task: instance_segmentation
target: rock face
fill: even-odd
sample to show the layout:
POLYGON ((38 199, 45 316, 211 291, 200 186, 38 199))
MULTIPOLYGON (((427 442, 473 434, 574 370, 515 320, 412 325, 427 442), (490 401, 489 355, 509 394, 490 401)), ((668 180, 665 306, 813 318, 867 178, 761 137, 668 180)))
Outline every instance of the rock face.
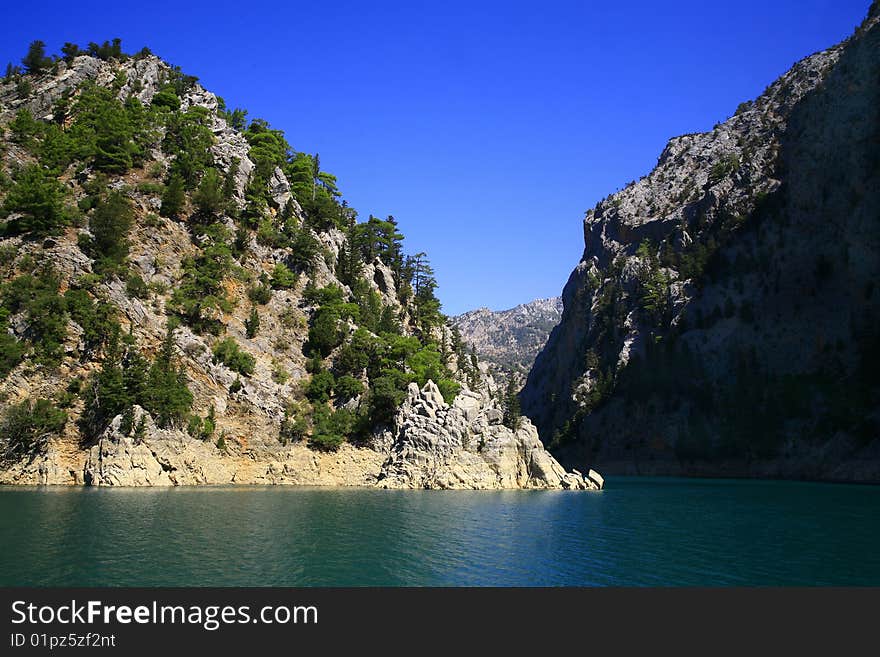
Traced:
POLYGON ((584 219, 585 251, 563 291, 563 318, 534 364, 522 395, 522 405, 562 463, 592 463, 607 472, 788 477, 880 481, 880 390, 866 363, 877 361, 880 316, 880 116, 880 8, 874 3, 867 19, 848 41, 800 61, 753 102, 743 103, 732 117, 707 133, 672 138, 651 174, 600 202, 584 219))
POLYGON ((133 423, 144 422, 143 438, 131 437, 120 430, 124 418, 120 415, 114 418, 97 443, 90 448, 83 469, 83 484, 93 486, 165 486, 189 483, 224 483, 231 480, 231 474, 217 457, 217 448, 207 442, 190 440, 184 432, 162 430, 157 428, 152 418, 140 406, 134 406, 133 423))
POLYGON ((495 409, 482 407, 476 395, 469 392, 459 395, 451 406, 446 404, 436 386, 430 381, 420 390, 416 384, 410 384, 407 399, 395 416, 390 455, 379 473, 378 485, 389 488, 492 489, 515 488, 547 488, 598 489, 597 485, 575 473, 568 473, 544 448, 531 422, 524 417, 518 430, 514 431, 501 424, 501 413, 495 409))
POLYGON ((493 311, 483 308, 467 312, 452 318, 452 325, 458 328, 465 342, 474 347, 480 359, 504 372, 529 371, 536 356, 543 347, 551 331, 558 323, 562 314, 562 301, 560 297, 540 299, 502 311, 493 311))

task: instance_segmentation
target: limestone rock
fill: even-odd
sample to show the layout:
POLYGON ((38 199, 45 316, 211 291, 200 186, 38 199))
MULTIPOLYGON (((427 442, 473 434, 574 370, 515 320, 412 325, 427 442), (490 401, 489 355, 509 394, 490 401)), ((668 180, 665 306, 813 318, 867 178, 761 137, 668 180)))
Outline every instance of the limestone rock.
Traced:
POLYGON ((588 472, 587 478, 596 485, 596 487, 600 490, 604 488, 604 479, 599 473, 592 469, 591 468, 588 472))
POLYGON ((565 470, 543 447, 533 426, 526 417, 516 432, 500 423, 501 414, 497 409, 485 407, 478 403, 476 394, 465 389, 453 405, 447 405, 434 382, 429 380, 422 389, 410 383, 407 398, 395 416, 389 455, 379 474, 377 485, 390 488, 466 488, 487 489, 510 488, 550 488, 595 489, 595 484, 565 470))
POLYGON ((290 186, 285 175, 280 168, 276 167, 268 183, 268 189, 273 200, 279 208, 279 211, 283 211, 286 205, 292 198, 290 191, 290 186))

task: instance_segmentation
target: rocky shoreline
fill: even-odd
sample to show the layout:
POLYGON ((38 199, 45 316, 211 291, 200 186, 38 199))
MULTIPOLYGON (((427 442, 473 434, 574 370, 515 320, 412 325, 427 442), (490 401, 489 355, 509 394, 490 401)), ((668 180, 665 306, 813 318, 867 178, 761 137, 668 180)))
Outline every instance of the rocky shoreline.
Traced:
POLYGON ((533 425, 526 417, 515 432, 502 424, 499 410, 486 405, 480 394, 464 389, 451 406, 445 403, 436 385, 431 380, 421 389, 411 383, 407 398, 398 410, 391 427, 363 446, 344 444, 334 452, 321 452, 298 443, 273 449, 224 450, 207 441, 199 440, 180 430, 158 428, 150 414, 135 406, 133 422, 144 427, 139 437, 124 434, 122 415, 117 416, 96 443, 85 450, 54 442, 44 454, 17 463, 0 472, 0 485, 52 485, 121 487, 211 485, 284 485, 373 487, 403 489, 547 489, 600 490, 604 480, 591 470, 586 477, 577 471, 567 472, 544 448, 533 425))

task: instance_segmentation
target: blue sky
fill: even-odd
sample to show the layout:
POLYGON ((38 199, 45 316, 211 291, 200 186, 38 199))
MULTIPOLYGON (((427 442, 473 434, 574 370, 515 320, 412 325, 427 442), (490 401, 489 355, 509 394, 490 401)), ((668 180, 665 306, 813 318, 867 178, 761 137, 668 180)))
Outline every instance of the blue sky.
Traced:
POLYGON ((848 37, 867 12, 869 0, 741 0, 737 2, 533 2, 261 2, 56 2, 47 0, 6 6, 0 32, 0 66, 21 60, 30 41, 39 38, 55 53, 66 40, 83 44, 120 37, 128 53, 145 46, 199 79, 208 89, 283 130, 295 149, 320 154, 323 168, 338 175, 342 192, 361 217, 394 215, 402 226, 409 252, 427 251, 435 268, 445 312, 454 314, 483 305, 500 310, 534 298, 558 295, 582 252, 582 216, 601 198, 650 171, 669 136, 710 129, 801 58, 848 37))

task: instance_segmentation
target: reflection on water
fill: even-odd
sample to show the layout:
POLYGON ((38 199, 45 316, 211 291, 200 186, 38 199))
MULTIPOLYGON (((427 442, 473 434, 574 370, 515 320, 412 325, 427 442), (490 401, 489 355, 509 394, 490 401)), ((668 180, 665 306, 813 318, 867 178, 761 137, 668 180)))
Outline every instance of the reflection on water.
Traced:
POLYGON ((753 585, 757 584, 880 585, 880 557, 874 548, 880 538, 880 487, 756 481, 611 478, 602 493, 517 491, 499 492, 273 488, 90 489, 0 489, 0 585, 118 586, 503 585, 753 585))

